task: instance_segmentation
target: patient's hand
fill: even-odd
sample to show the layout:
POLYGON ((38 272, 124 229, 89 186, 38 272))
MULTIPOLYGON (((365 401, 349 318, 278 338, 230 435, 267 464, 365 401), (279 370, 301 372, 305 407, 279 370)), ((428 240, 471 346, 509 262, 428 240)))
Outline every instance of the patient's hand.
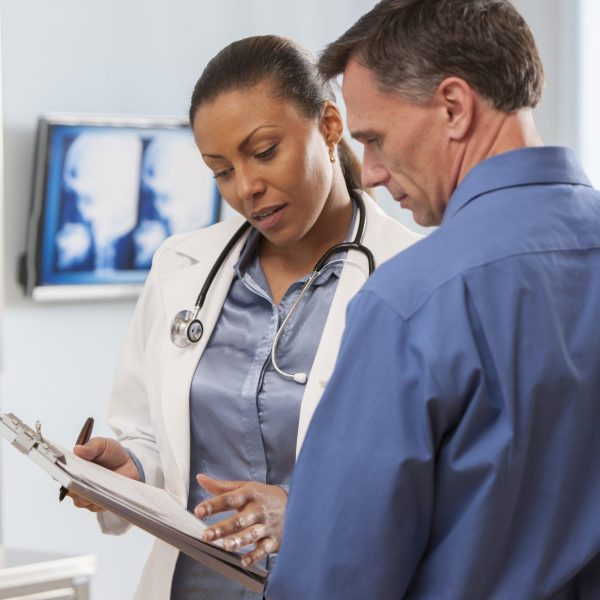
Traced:
POLYGON ((280 545, 287 499, 287 494, 281 487, 250 481, 227 481, 213 479, 205 475, 199 474, 196 479, 202 487, 215 496, 197 505, 194 512, 200 518, 225 511, 237 510, 237 514, 212 525, 203 533, 203 541, 213 541, 223 539, 224 547, 231 551, 250 545, 255 545, 254 549, 243 556, 242 564, 246 567, 261 560, 278 549, 280 545))

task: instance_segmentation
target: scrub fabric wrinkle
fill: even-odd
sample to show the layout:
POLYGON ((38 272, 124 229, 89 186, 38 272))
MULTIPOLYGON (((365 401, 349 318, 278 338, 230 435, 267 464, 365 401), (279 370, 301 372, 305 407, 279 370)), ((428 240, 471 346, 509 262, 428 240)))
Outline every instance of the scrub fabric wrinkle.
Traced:
MULTIPOLYGON (((258 256, 259 233, 252 231, 235 267, 235 276, 217 324, 194 374, 190 397, 191 433, 191 460, 188 510, 192 511, 196 505, 211 496, 196 482, 195 475, 199 473, 226 480, 254 480, 287 488, 294 464, 300 405, 306 387, 280 377, 270 363, 271 348, 278 328, 298 296, 308 275, 293 283, 285 293, 279 305, 274 305, 258 256)), ((289 372, 310 372, 343 264, 338 263, 320 274, 303 298, 286 326, 278 346, 277 356, 280 367, 289 372)), ((254 600, 262 597, 180 553, 175 571, 171 597, 175 600, 235 600, 254 600)), ((229 516, 234 512, 204 518, 206 522, 213 523, 229 516)), ((267 567, 272 570, 276 558, 271 555, 267 567)), ((345 258, 345 253, 341 253, 333 259, 345 258)))

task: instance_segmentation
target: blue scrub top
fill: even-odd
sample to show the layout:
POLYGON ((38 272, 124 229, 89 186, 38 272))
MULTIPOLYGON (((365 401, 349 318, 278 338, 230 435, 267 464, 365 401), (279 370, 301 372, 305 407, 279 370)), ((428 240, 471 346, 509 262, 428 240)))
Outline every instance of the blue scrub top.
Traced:
MULTIPOLYGON (((198 472, 224 480, 251 480, 288 487, 295 460, 300 404, 305 391, 305 386, 283 378, 273 369, 270 359, 272 345, 278 328, 296 300, 307 276, 290 285, 279 305, 274 305, 258 256, 258 245, 262 236, 253 230, 235 268, 236 273, 218 321, 194 375, 190 394, 191 458, 188 509, 192 511, 197 504, 211 496, 197 484, 195 477, 198 472)), ((340 262, 318 276, 295 310, 279 341, 276 358, 279 368, 289 373, 303 372, 309 374, 318 348, 342 267, 340 262)), ((173 580, 172 597, 176 600, 246 600, 263 598, 180 553, 173 580)), ((229 514, 223 513, 205 519, 209 524, 221 520, 229 514)), ((275 560, 272 556, 267 567, 272 568, 275 560)), ((344 257, 344 252, 334 258, 344 257)))

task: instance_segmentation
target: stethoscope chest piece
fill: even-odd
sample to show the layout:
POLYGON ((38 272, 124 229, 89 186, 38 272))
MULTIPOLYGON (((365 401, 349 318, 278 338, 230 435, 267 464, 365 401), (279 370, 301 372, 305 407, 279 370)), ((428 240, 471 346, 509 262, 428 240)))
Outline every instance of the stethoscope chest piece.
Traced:
POLYGON ((196 318, 194 311, 186 310, 182 310, 174 316, 171 324, 170 337, 173 344, 180 348, 184 348, 193 343, 197 343, 201 338, 203 334, 203 326, 200 320, 196 318))
MULTIPOLYGON (((317 276, 324 270, 340 262, 344 262, 359 267, 356 263, 343 259, 329 260, 337 253, 344 251, 357 251, 365 255, 368 261, 368 275, 375 269, 375 262, 373 254, 362 242, 365 230, 366 219, 364 202, 361 195, 354 196, 359 212, 359 219, 354 241, 336 244, 324 253, 316 264, 311 274, 275 335, 271 351, 271 362, 274 369, 283 377, 304 385, 307 381, 307 373, 286 373, 277 366, 276 357, 278 343, 285 326, 305 293, 309 290, 317 276)), ((170 337, 174 345, 183 348, 199 341, 203 334, 203 326, 198 317, 211 284, 232 250, 250 226, 250 222, 244 222, 222 250, 212 267, 204 283, 192 310, 183 310, 176 314, 171 323, 170 337)))

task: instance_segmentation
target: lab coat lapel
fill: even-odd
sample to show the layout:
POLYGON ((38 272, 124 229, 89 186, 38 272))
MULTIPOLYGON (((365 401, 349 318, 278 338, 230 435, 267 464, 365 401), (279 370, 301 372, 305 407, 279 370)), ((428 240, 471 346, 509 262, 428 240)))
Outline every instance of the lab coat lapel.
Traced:
MULTIPOLYGON (((301 406, 298 429, 296 453, 298 455, 312 417, 335 366, 341 340, 345 325, 346 311, 348 302, 366 282, 366 273, 368 273, 368 261, 362 253, 351 251, 348 255, 349 260, 358 264, 361 268, 345 263, 330 308, 321 339, 306 387, 301 406)), ((400 247, 394 250, 394 241, 390 239, 384 225, 385 219, 378 218, 385 214, 371 198, 363 194, 366 216, 366 224, 363 244, 373 252, 377 266, 396 252, 400 251, 400 247)))
MULTIPOLYGON (((187 499, 189 480, 190 454, 190 415, 189 406, 191 382, 198 362, 210 338, 223 306, 234 275, 234 267, 246 238, 245 235, 222 265, 211 287, 199 316, 204 328, 203 336, 198 343, 182 348, 177 347, 169 341, 165 359, 163 382, 161 392, 164 426, 179 472, 176 479, 171 481, 172 489, 176 489, 187 499)), ((167 276, 162 287, 167 320, 170 322, 175 314, 185 308, 191 308, 218 255, 230 238, 229 231, 213 244, 207 244, 204 249, 204 259, 167 276)), ((164 474, 168 480, 170 474, 164 474)))
MULTIPOLYGON (((334 368, 345 323, 345 316, 348 299, 352 297, 366 281, 365 276, 355 267, 345 264, 341 272, 339 281, 330 308, 321 339, 306 386, 306 390, 301 405, 298 429, 296 452, 298 455, 311 419, 331 374, 334 368)), ((360 258, 355 259, 353 255, 352 260, 360 261, 361 266, 367 270, 366 259, 364 267, 360 258)))

